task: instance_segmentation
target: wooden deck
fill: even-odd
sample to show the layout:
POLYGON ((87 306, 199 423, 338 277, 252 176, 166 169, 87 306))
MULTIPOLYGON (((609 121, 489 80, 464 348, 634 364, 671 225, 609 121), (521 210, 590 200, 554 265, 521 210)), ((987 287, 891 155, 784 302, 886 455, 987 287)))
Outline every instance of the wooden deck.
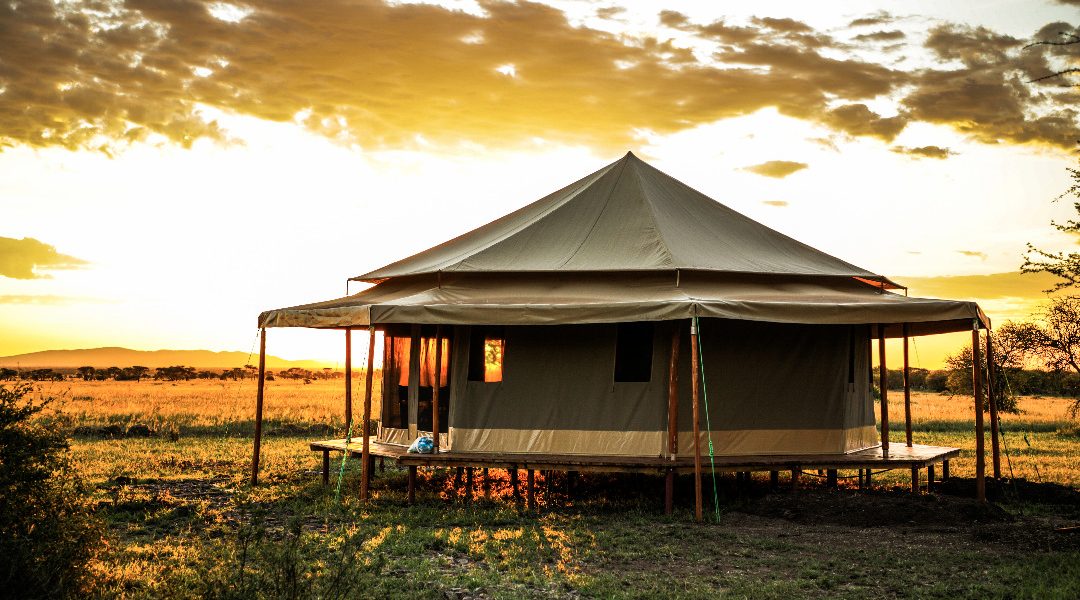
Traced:
MULTIPOLYGON (((402 466, 503 468, 533 470, 632 472, 663 474, 670 469, 685 473, 693 471, 693 457, 683 457, 673 460, 660 457, 596 456, 540 454, 484 453, 444 451, 437 454, 421 454, 409 453, 401 445, 370 442, 370 452, 372 456, 395 460, 402 466)), ((920 469, 955 458, 961 453, 958 448, 918 445, 891 444, 888 457, 883 456, 881 448, 876 447, 845 454, 716 456, 713 461, 718 472, 772 471, 789 470, 888 469, 905 467, 920 469)), ((311 442, 310 450, 324 452, 324 465, 330 453, 346 451, 345 439, 311 442)), ((361 456, 362 443, 355 439, 347 447, 350 456, 361 456)), ((703 467, 707 472, 712 466, 707 455, 702 457, 703 467)))

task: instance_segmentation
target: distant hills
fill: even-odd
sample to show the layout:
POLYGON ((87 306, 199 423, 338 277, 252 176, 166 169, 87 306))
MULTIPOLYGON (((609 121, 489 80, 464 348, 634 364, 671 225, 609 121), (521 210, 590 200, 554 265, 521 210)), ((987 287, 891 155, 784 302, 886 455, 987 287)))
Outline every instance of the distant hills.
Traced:
MULTIPOLYGON (((77 368, 83 366, 101 368, 113 366, 122 367, 139 365, 154 368, 182 365, 203 369, 222 369, 242 367, 247 363, 257 364, 258 353, 250 355, 240 351, 180 350, 165 350, 145 351, 116 347, 67 350, 50 350, 0 357, 0 367, 15 368, 77 368)), ((314 360, 288 360, 268 355, 266 359, 267 369, 285 369, 295 367, 306 369, 319 369, 330 365, 314 360)))

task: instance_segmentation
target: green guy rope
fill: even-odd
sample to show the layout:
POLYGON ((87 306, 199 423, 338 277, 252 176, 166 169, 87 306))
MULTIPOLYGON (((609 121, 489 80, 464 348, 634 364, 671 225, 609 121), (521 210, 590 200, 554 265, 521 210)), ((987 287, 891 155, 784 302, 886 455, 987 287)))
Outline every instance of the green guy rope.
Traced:
POLYGON ((720 523, 720 515, 717 486, 715 467, 713 442, 711 436, 711 423, 709 415, 709 404, 708 400, 702 347, 701 340, 701 330, 698 316, 693 316, 693 325, 698 337, 698 355, 700 367, 700 374, 704 399, 706 422, 706 427, 708 434, 708 441, 710 466, 714 499, 714 506, 716 521, 720 523))
MULTIPOLYGON (((345 441, 345 446, 339 471, 339 475, 336 490, 336 500, 340 502, 342 484, 345 471, 346 462, 349 452, 348 447, 351 442, 351 435, 353 423, 352 415, 349 415, 349 427, 347 431, 347 435, 345 441)), ((364 373, 366 378, 367 352, 366 347, 363 355, 364 373)), ((363 468, 366 469, 368 465, 364 465, 363 468)), ((364 427, 367 427, 366 422, 364 427)))

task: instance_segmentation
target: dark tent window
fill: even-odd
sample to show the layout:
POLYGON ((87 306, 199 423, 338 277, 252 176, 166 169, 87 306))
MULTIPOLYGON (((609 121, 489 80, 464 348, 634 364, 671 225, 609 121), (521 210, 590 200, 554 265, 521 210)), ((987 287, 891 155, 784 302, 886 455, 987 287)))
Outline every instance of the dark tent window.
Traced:
POLYGON ((614 382, 649 382, 651 377, 654 325, 648 322, 638 323, 619 323, 617 332, 614 382))
POLYGON ((469 351, 469 367, 468 380, 482 382, 501 382, 502 378, 505 343, 503 327, 478 327, 473 328, 470 338, 469 351))

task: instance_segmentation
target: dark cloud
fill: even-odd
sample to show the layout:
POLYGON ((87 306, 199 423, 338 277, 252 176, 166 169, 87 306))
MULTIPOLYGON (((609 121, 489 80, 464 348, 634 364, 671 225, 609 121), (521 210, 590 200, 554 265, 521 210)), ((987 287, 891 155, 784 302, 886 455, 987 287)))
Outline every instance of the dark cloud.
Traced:
POLYGON ((827 111, 822 120, 834 129, 856 136, 867 136, 876 137, 886 141, 891 141, 903 130, 907 123, 907 119, 903 116, 883 117, 872 111, 864 104, 849 104, 827 111))
MULTIPOLYGON (((203 107, 275 121, 297 121, 321 135, 370 148, 411 146, 419 135, 430 142, 456 144, 466 140, 496 147, 526 143, 535 138, 610 148, 631 145, 639 130, 664 134, 768 108, 851 135, 892 140, 910 120, 945 123, 983 142, 1034 143, 1071 149, 1078 134, 1074 110, 1053 106, 1061 96, 1045 85, 1032 93, 1023 81, 1046 66, 1052 49, 1019 53, 1012 39, 988 30, 944 26, 933 31, 926 45, 940 60, 964 66, 906 72, 856 58, 850 44, 873 44, 880 40, 841 42, 794 19, 760 17, 745 23, 695 23, 678 11, 659 12, 660 23, 716 44, 716 52, 705 60, 668 39, 629 34, 618 35, 571 24, 561 11, 538 3, 480 0, 482 16, 425 4, 385 4, 376 0, 262 1, 234 8, 232 20, 216 18, 222 3, 197 0, 91 0, 75 3, 30 0, 0 5, 0 144, 104 149, 159 137, 184 146, 200 138, 224 140, 228 133, 200 113, 203 107), (872 99, 898 99, 903 111, 885 118, 866 107, 872 99)), ((894 19, 885 12, 854 21, 853 26, 881 26, 894 19)), ((597 14, 611 18, 618 13, 602 7, 597 14)))
POLYGON ((856 18, 849 23, 849 27, 876 26, 891 23, 896 19, 890 13, 883 11, 878 11, 877 13, 864 17, 856 18))
POLYGON ((872 33, 856 35, 854 39, 860 41, 893 42, 905 39, 907 34, 899 30, 880 30, 872 33))
POLYGON ((773 178, 784 178, 798 171, 808 168, 808 164, 799 162, 778 160, 774 160, 759 164, 745 167, 742 170, 754 173, 760 175, 773 178))
POLYGON ((913 147, 899 146, 895 146, 889 149, 896 153, 903 154, 919 158, 945 159, 955 154, 947 148, 932 146, 913 147))
POLYGON ((763 204, 775 207, 785 207, 789 206, 789 202, 781 200, 766 200, 761 202, 763 204))
POLYGON ((17 279, 35 279, 48 277, 36 272, 37 269, 54 270, 79 268, 89 263, 85 261, 71 256, 58 253, 54 247, 32 238, 24 238, 20 239, 0 237, 0 276, 17 279))

